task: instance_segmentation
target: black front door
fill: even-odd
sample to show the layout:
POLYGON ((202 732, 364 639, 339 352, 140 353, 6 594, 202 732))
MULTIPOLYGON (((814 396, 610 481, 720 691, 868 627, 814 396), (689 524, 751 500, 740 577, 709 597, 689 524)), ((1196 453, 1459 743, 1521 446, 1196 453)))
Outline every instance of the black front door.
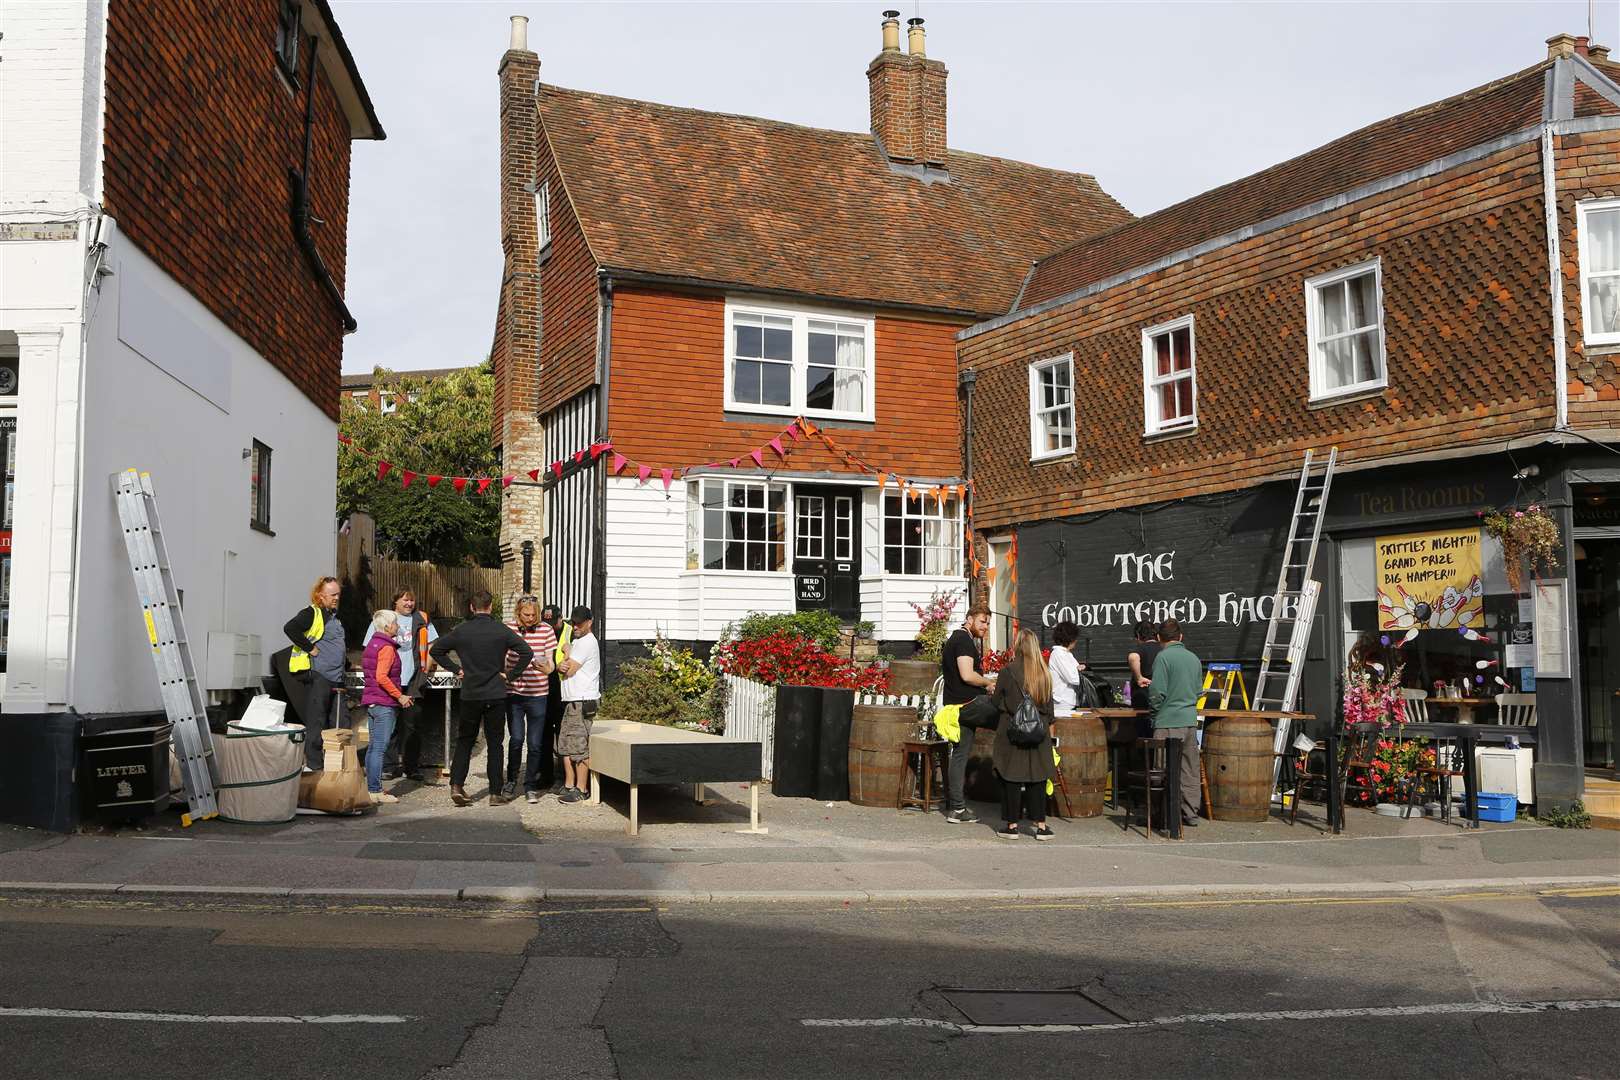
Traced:
POLYGON ((860 489, 815 485, 796 485, 794 499, 794 557, 795 591, 798 610, 827 609, 844 621, 857 621, 860 616, 859 589, 860 565, 859 524, 860 489))

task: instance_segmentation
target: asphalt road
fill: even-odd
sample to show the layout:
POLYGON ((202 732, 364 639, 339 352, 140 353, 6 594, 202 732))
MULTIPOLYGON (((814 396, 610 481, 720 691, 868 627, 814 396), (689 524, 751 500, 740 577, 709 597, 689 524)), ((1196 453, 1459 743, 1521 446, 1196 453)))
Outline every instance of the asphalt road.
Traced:
POLYGON ((322 904, 223 898, 0 896, 0 1039, 7 1078, 452 1078, 565 1077, 577 1080, 1060 1076, 1159 1077, 1618 1077, 1620 1065, 1620 889, 1519 894, 1022 905, 750 905, 414 906, 345 900, 322 904), (1008 1028, 1020 1014, 961 1012, 946 996, 953 987, 1082 992, 1005 1002, 1039 1027, 1008 1028), (1095 1005, 1102 1025, 1072 1023, 1072 1009, 1095 1005))

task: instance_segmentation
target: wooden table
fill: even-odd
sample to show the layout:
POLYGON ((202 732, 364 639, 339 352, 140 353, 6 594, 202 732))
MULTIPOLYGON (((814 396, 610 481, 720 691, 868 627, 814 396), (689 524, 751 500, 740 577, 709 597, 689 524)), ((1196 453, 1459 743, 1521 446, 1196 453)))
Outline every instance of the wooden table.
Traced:
POLYGON ((728 739, 700 732, 630 721, 594 721, 590 737, 591 803, 600 804, 600 778, 604 775, 628 784, 630 796, 627 832, 633 836, 639 833, 639 788, 642 783, 693 784, 695 800, 702 804, 704 784, 734 781, 747 782, 750 790, 750 832, 760 833, 758 793, 763 770, 760 743, 728 739))
POLYGON ((1458 715, 1457 722, 1463 724, 1476 724, 1474 713, 1476 708, 1495 705, 1494 698, 1447 698, 1430 696, 1423 703, 1430 708, 1438 707, 1456 708, 1458 715))

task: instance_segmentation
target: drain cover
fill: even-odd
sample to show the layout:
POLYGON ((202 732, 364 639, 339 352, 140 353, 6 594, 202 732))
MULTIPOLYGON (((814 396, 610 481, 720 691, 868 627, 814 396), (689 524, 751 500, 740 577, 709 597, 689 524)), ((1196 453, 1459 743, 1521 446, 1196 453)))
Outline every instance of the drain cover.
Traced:
POLYGON ((972 1024, 994 1026, 1045 1025, 1055 1024, 1077 1025, 1118 1023, 1122 1018, 1077 991, 1036 991, 971 989, 941 989, 940 994, 972 1024))

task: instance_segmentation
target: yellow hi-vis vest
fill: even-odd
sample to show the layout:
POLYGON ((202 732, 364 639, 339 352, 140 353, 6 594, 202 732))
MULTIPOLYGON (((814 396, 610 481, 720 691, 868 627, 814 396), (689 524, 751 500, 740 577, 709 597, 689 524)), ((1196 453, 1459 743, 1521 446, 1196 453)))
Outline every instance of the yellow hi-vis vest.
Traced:
MULTIPOLYGON (((317 605, 312 605, 313 617, 311 628, 305 635, 308 641, 313 645, 319 641, 324 633, 324 620, 322 609, 317 605)), ((290 672, 298 672, 308 670, 311 665, 309 653, 295 646, 292 650, 288 666, 290 672)))
POLYGON ((558 639, 559 643, 554 653, 554 663, 559 672, 562 664, 566 657, 566 650, 572 639, 572 624, 565 621, 558 639))

